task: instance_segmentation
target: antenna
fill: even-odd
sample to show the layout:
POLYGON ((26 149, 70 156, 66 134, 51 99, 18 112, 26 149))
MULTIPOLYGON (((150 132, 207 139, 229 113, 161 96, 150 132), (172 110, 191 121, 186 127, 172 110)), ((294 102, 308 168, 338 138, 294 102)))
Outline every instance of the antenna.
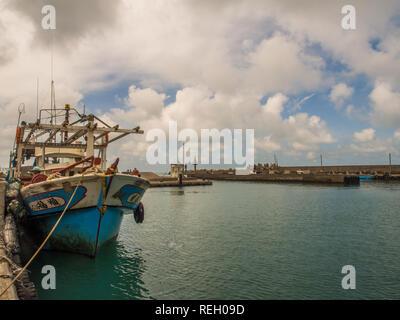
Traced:
MULTIPOLYGON (((17 128, 17 132, 16 137, 18 134, 18 128, 20 124, 21 115, 24 113, 25 113, 25 105, 24 103, 20 103, 18 107, 18 115, 17 128)), ((15 138, 13 146, 13 151, 14 151, 16 143, 17 138, 16 140, 15 138)))
POLYGON ((37 120, 39 120, 39 78, 37 78, 37 107, 36 105, 37 109, 37 120))
POLYGON ((56 109, 55 104, 55 97, 54 78, 54 34, 55 33, 51 32, 51 77, 51 118, 50 123, 53 124, 53 117, 54 119, 54 124, 56 124, 55 109, 56 109))
POLYGON ((183 152, 182 150, 183 156, 183 164, 185 164, 185 142, 183 142, 183 152))
POLYGON ((11 169, 14 162, 17 154, 16 147, 16 141, 20 139, 19 135, 20 129, 19 124, 20 126, 20 122, 21 114, 24 113, 25 113, 25 105, 24 103, 20 103, 20 104, 18 107, 18 118, 16 130, 16 137, 14 140, 13 146, 11 152, 10 150, 10 155, 9 164, 10 172, 11 174, 11 169), (14 160, 13 158, 14 156, 14 160))
POLYGON ((54 82, 52 79, 51 84, 51 124, 53 124, 53 119, 54 117, 54 122, 56 125, 55 113, 55 93, 54 82))
POLYGON ((53 61, 54 51, 53 53, 54 49, 54 36, 51 32, 52 35, 51 40, 51 79, 53 82, 53 70, 54 72, 53 67, 53 61))
POLYGON ((193 163, 194 167, 194 171, 197 171, 197 155, 195 158, 194 165, 193 163))

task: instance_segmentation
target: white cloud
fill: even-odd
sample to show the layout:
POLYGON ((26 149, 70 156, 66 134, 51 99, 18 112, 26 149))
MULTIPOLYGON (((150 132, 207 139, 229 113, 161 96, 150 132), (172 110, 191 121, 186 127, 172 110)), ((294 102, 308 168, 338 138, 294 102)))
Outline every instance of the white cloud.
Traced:
POLYGON ((393 149, 388 145, 382 141, 372 141, 374 142, 370 142, 362 144, 351 144, 350 146, 350 150, 363 154, 364 153, 385 153, 393 149))
POLYGON ((259 140, 256 140, 255 143, 256 148, 259 148, 264 150, 268 152, 273 152, 281 150, 281 148, 280 144, 277 143, 272 140, 270 134, 269 136, 265 136, 265 137, 259 140))
POLYGON ((250 66, 247 72, 247 80, 251 87, 257 89, 261 92, 272 92, 276 91, 291 92, 299 92, 318 88, 321 85, 322 77, 320 69, 325 65, 321 58, 308 55, 303 52, 303 47, 294 40, 279 34, 277 34, 272 37, 261 42, 254 52, 250 53, 248 59, 250 66))
POLYGON ((359 132, 355 132, 353 137, 354 143, 350 144, 349 149, 354 152, 361 154, 368 153, 384 153, 391 152, 394 154, 399 154, 398 149, 398 144, 392 138, 382 139, 376 136, 376 130, 372 128, 368 128, 359 132))
POLYGON ((349 105, 348 105, 346 109, 346 114, 349 119, 351 119, 355 117, 356 115, 356 109, 353 104, 349 105))
POLYGON ((166 95, 157 93, 156 91, 150 88, 140 89, 133 85, 129 89, 129 94, 126 100, 127 105, 130 106, 135 107, 137 111, 143 112, 143 114, 138 116, 139 120, 154 117, 158 117, 161 113, 163 109, 164 105, 164 100, 166 99, 166 95))
POLYGON ((354 135, 354 140, 358 142, 367 142, 371 141, 375 139, 375 129, 371 128, 367 128, 369 129, 365 129, 359 132, 355 132, 354 135))
POLYGON ((336 141, 331 134, 327 130, 325 122, 321 120, 319 116, 310 116, 306 113, 300 113, 291 116, 283 121, 283 130, 296 141, 298 146, 308 146, 309 149, 315 148, 317 145, 324 144, 328 144, 332 143, 336 141))
POLYGON ((350 98, 353 94, 354 93, 354 89, 348 86, 344 83, 340 83, 333 86, 333 87, 330 94, 330 99, 335 105, 338 108, 342 107, 343 104, 345 100, 350 98))
MULTIPOLYGON (((156 110, 162 110, 157 117, 146 116, 147 106, 153 101, 162 102, 164 97, 148 89, 139 89, 135 87, 132 91, 146 93, 152 93, 141 95, 141 102, 136 104, 136 108, 118 109, 113 109, 103 116, 121 123, 128 123, 139 118, 141 127, 145 130, 156 128, 163 129, 168 135, 168 123, 172 120, 178 122, 178 131, 187 128, 192 128, 198 131, 202 129, 219 129, 228 128, 233 129, 248 128, 255 129, 255 147, 268 153, 282 150, 287 151, 291 149, 302 150, 317 150, 321 144, 331 143, 335 141, 327 129, 324 121, 316 116, 310 116, 306 113, 299 113, 286 118, 282 116, 288 97, 279 92, 268 98, 265 104, 261 105, 256 97, 241 93, 234 96, 228 96, 222 93, 214 93, 204 87, 188 87, 177 92, 175 101, 156 110)), ((134 97, 130 91, 130 98, 134 97)), ((125 147, 124 152, 129 149, 125 147)))
POLYGON ((377 126, 390 127, 392 128, 400 126, 400 92, 394 92, 391 87, 388 83, 381 82, 376 84, 375 87, 369 96, 371 100, 372 104, 372 110, 370 114, 370 118, 372 123, 377 126))
POLYGON ((389 82, 397 90, 400 86, 400 59, 398 43, 399 31, 396 25, 395 17, 400 7, 400 3, 396 0, 385 1, 385 5, 378 5, 377 0, 353 0, 351 4, 357 9, 357 28, 355 32, 349 32, 342 29, 340 23, 342 17, 341 10, 343 3, 336 1, 330 1, 323 4, 317 1, 307 1, 307 6, 302 3, 293 4, 293 1, 281 1, 277 0, 268 2, 270 10, 277 18, 280 24, 300 38, 313 43, 319 43, 323 49, 336 59, 348 67, 353 74, 358 73, 366 74, 370 79, 379 79, 389 82), (373 50, 369 42, 372 38, 380 38, 382 51, 373 50))
POLYGON ((264 106, 264 112, 268 113, 270 115, 280 115, 282 112, 284 108, 284 104, 288 101, 288 98, 284 95, 280 93, 277 94, 269 98, 264 106))
POLYGON ((306 156, 307 159, 312 160, 316 160, 316 156, 317 157, 315 153, 313 152, 308 152, 306 156))

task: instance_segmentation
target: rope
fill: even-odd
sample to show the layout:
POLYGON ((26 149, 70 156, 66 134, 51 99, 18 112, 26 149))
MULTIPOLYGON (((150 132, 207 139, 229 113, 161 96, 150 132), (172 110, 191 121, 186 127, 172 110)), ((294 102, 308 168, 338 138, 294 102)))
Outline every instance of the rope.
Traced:
POLYGON ((48 176, 47 181, 53 180, 53 179, 62 177, 60 173, 56 172, 58 173, 51 174, 48 176))
MULTIPOLYGON (((93 173, 103 173, 103 172, 100 168, 96 167, 89 167, 84 173, 84 174, 93 173)), ((49 175, 47 179, 47 181, 49 181, 57 178, 61 178, 63 177, 59 172, 55 172, 57 173, 51 174, 49 175)))
POLYGON ((89 168, 85 171, 85 175, 87 173, 103 173, 103 170, 99 169, 101 168, 95 167, 91 167, 89 168))
POLYGON ((68 203, 55 224, 43 242, 34 254, 26 264, 17 275, 1 293, 0 292, 0 297, 11 287, 27 268, 35 258, 37 255, 41 250, 51 236, 66 212, 74 197, 77 191, 79 186, 81 185, 84 174, 82 174, 80 179, 68 203))
POLYGON ((22 269, 8 257, 4 255, 1 255, 0 257, 0 261, 5 260, 13 269, 18 271, 18 272, 22 269))

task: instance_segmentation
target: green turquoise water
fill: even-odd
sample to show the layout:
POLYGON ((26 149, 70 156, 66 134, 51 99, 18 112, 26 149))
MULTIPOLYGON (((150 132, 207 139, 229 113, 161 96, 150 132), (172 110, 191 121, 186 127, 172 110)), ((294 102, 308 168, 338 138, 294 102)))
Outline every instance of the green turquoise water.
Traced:
POLYGON ((171 188, 157 188, 148 190, 143 200, 145 207, 145 222, 138 226, 131 215, 125 216, 118 240, 102 249, 95 260, 78 255, 50 252, 41 253, 31 267, 32 277, 37 287, 40 299, 400 299, 400 183, 362 182, 360 186, 350 187, 292 184, 225 182, 217 182, 210 186, 187 187, 183 189, 171 188), (56 290, 41 290, 41 266, 50 264, 56 268, 56 290), (353 265, 356 269, 356 290, 344 290, 341 286, 342 277, 341 270, 343 265, 353 265))

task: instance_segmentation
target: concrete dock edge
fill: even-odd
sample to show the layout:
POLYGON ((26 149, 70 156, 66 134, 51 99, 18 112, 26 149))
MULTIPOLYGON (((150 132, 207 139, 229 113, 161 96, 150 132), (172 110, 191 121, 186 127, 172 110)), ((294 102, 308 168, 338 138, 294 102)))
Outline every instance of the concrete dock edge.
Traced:
MULTIPOLYGON (((6 192, 7 182, 3 181, 0 181, 0 293, 9 285, 13 278, 12 272, 12 268, 10 264, 10 260, 6 253, 5 245, 3 235, 4 235, 5 221, 5 196, 6 192)), ((0 295, 0 300, 18 300, 17 290, 13 284, 1 297, 0 295)))

